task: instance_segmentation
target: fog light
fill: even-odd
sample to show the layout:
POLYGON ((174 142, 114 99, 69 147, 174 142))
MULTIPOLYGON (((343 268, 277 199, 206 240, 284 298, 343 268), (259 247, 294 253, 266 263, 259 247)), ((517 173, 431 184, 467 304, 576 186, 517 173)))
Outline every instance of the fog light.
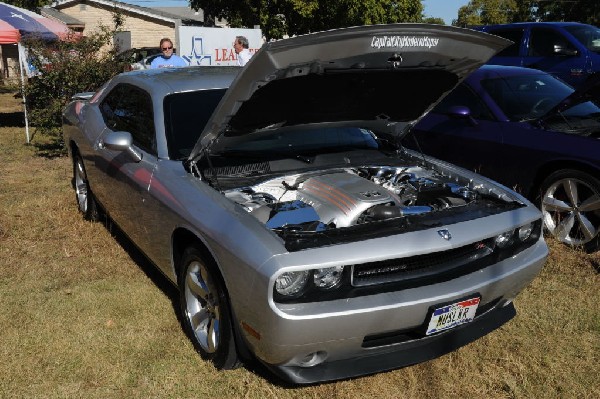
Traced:
POLYGON ((316 287, 323 289, 329 289, 338 286, 342 278, 343 270, 344 270, 343 266, 336 266, 336 267, 317 269, 314 272, 314 283, 316 287))
POLYGON ((533 223, 529 223, 529 224, 523 226, 518 229, 518 237, 520 241, 524 241, 531 237, 534 227, 533 223))
POLYGON ((294 272, 286 272, 282 274, 276 279, 275 286, 276 292, 281 295, 286 296, 291 296, 298 295, 305 287, 308 280, 309 275, 309 271, 298 271, 294 272))
POLYGON ((327 357, 327 353, 322 351, 317 351, 319 352, 315 352, 308 354, 301 359, 298 360, 298 365, 301 367, 312 367, 324 362, 325 361, 327 357))
POLYGON ((513 231, 508 231, 497 236, 495 240, 495 243, 497 247, 501 248, 505 248, 511 244, 512 242, 513 231))

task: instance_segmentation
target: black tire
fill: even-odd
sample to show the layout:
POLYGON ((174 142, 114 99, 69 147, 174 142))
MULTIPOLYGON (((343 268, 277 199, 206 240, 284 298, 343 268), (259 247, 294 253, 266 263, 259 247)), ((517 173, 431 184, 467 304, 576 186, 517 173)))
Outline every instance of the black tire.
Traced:
POLYGON ((78 208, 86 220, 95 222, 99 220, 99 210, 98 205, 90 188, 82 157, 78 152, 74 151, 73 156, 73 184, 75 191, 75 197, 78 208))
POLYGON ((214 263, 206 260, 202 252, 195 247, 188 247, 183 254, 178 283, 180 295, 180 310, 184 330, 191 340, 196 350, 204 359, 212 361, 217 369, 232 369, 238 367, 240 363, 237 353, 232 324, 232 315, 226 290, 221 277, 214 263))
POLYGON ((543 214, 544 226, 547 231, 558 240, 568 246, 582 248, 588 252, 595 252, 599 247, 600 217, 600 181, 587 173, 575 170, 565 169, 554 172, 545 179, 541 186, 541 209, 543 214))

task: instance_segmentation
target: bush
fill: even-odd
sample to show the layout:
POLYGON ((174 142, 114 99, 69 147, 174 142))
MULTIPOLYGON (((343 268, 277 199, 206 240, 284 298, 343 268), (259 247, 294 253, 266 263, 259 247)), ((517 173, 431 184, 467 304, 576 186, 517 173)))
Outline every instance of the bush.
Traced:
POLYGON ((112 49, 112 42, 113 32, 103 26, 99 31, 83 38, 76 38, 50 43, 35 39, 26 40, 24 44, 28 49, 29 60, 33 68, 39 72, 36 76, 29 78, 24 88, 31 126, 56 140, 56 144, 62 144, 61 124, 62 120, 62 111, 73 95, 80 92, 95 91, 107 80, 124 70, 124 62, 115 61, 115 56, 118 49, 112 49))

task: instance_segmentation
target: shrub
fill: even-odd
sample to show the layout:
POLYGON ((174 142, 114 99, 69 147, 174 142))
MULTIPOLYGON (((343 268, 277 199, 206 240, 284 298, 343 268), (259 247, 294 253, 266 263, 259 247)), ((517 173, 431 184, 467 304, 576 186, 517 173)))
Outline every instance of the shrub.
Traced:
POLYGON ((116 61, 115 55, 118 50, 112 46, 113 32, 102 26, 98 31, 82 38, 72 37, 66 40, 50 43, 44 42, 35 38, 26 40, 24 44, 28 49, 28 57, 33 70, 38 71, 35 77, 29 78, 24 87, 30 123, 36 130, 53 138, 57 144, 62 144, 61 124, 62 120, 62 111, 73 95, 80 92, 95 91, 106 81, 115 75, 123 71, 125 66, 123 61, 116 61))

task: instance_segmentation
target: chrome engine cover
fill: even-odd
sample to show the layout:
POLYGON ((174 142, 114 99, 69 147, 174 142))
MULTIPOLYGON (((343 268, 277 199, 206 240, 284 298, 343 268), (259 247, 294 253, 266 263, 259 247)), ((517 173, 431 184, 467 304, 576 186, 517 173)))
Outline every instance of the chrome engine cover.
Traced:
POLYGON ((321 222, 327 225, 333 224, 337 227, 346 227, 356 224, 357 220, 367 209, 380 204, 399 205, 400 201, 389 191, 367 179, 351 173, 340 172, 308 178, 298 189, 298 199, 312 206, 320 217, 321 222))
POLYGON ((418 166, 365 166, 357 168, 338 169, 334 172, 313 172, 305 174, 288 175, 266 181, 251 187, 230 190, 224 194, 232 200, 241 205, 268 228, 304 231, 320 231, 335 228, 340 228, 382 220, 428 213, 443 209, 466 205, 477 197, 477 193, 429 169, 418 166))

